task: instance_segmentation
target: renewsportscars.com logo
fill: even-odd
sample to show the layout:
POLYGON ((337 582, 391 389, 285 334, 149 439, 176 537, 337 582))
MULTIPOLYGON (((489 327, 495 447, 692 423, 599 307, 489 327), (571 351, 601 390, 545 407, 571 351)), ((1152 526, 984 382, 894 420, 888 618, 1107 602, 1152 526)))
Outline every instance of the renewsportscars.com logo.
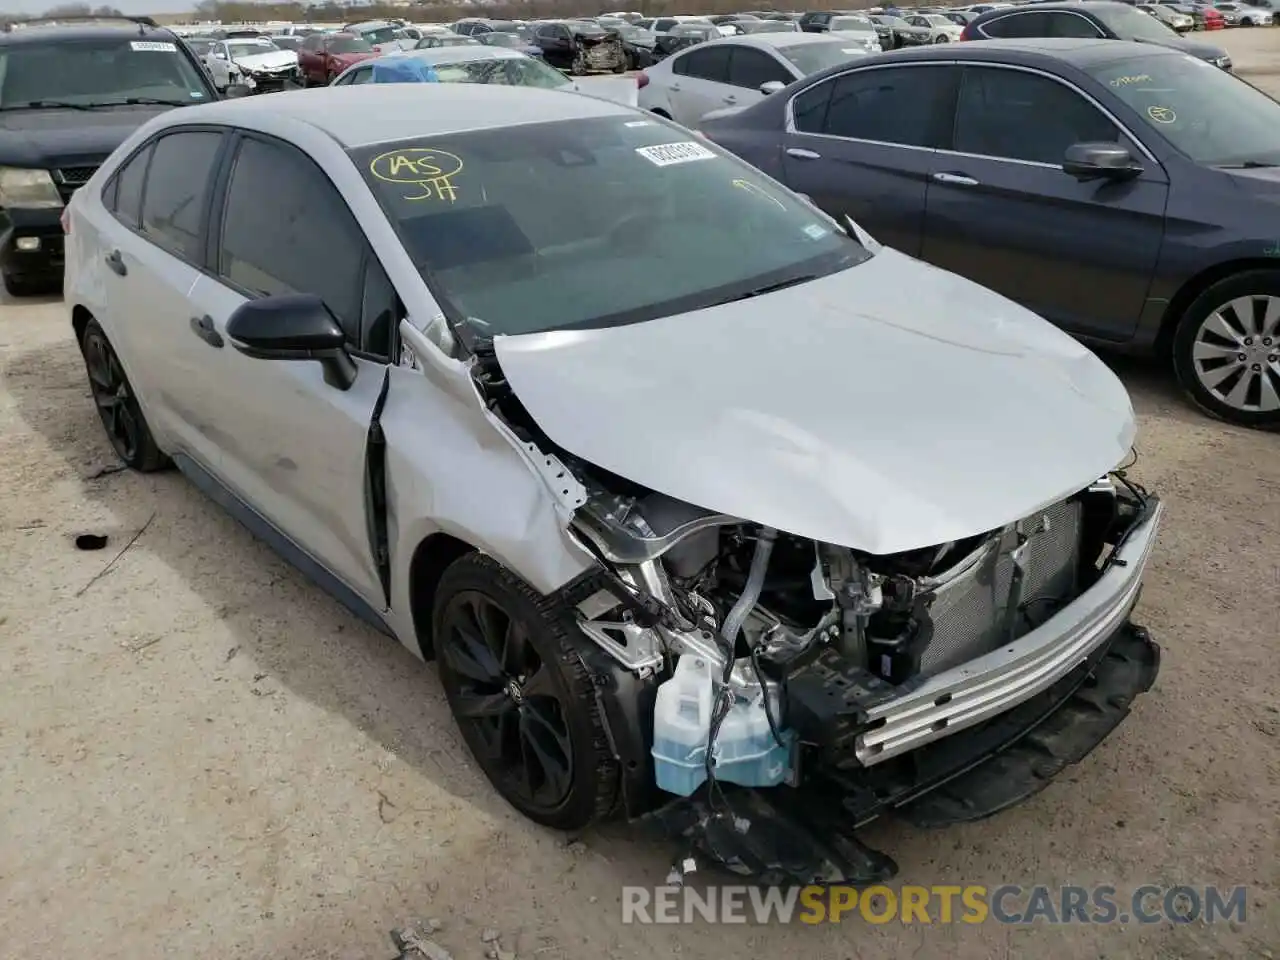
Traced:
POLYGON ((622 888, 622 922, 645 924, 713 923, 814 924, 860 921, 873 924, 979 924, 993 921, 1002 924, 1132 924, 1246 922, 1247 887, 1227 887, 1147 884, 1121 894, 1115 886, 982 885, 872 886, 861 890, 849 886, 769 888, 736 885, 696 888, 680 886, 622 888))

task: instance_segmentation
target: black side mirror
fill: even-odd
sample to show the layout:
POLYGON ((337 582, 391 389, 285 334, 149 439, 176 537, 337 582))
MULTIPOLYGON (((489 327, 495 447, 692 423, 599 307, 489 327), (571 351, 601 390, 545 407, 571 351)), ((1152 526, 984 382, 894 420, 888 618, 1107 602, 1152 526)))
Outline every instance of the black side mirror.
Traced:
POLYGON ((759 88, 761 94, 767 96, 777 92, 785 87, 785 83, 775 80, 763 82, 759 88))
POLYGON ((1114 142, 1075 143, 1067 149, 1062 167, 1063 171, 1081 181, 1100 179, 1124 180, 1134 178, 1143 172, 1143 168, 1125 148, 1114 142))
POLYGON ((320 362, 323 368, 325 383, 345 391, 354 383, 358 369, 347 350, 345 334, 334 316, 320 298, 310 294, 287 294, 247 301, 234 311, 226 326, 226 334, 236 349, 251 358, 277 360, 311 360, 320 362))
POLYGON ((252 94, 252 88, 245 84, 233 83, 227 86, 224 95, 226 99, 231 99, 245 97, 252 94))

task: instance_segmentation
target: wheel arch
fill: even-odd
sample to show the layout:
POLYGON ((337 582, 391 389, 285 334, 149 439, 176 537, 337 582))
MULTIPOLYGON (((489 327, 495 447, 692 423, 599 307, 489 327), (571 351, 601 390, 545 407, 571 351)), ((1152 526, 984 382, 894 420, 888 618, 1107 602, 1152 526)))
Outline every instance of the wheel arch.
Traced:
POLYGON ((77 344, 81 343, 83 339, 84 333, 90 321, 94 319, 93 315, 87 308, 82 305, 76 305, 72 308, 71 315, 71 321, 77 344))
POLYGON ((423 539, 414 550, 409 567, 409 603, 414 632, 422 659, 431 660, 434 655, 432 620, 434 604, 438 586, 445 571, 455 561, 468 554, 476 551, 475 547, 465 541, 444 532, 436 532, 423 539))
POLYGON ((1211 286, 1232 276, 1254 270, 1280 270, 1280 259, 1268 257, 1238 258, 1222 262, 1204 270, 1185 281, 1172 298, 1163 315, 1155 344, 1157 353, 1162 356, 1168 356, 1172 349, 1174 333, 1180 320, 1192 303, 1211 286))

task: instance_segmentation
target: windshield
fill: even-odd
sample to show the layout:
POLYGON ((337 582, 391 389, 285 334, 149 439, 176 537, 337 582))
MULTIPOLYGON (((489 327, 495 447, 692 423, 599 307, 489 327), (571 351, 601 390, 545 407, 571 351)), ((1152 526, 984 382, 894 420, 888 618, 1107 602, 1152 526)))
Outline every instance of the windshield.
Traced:
POLYGON ((196 55, 202 57, 208 55, 212 49, 214 41, 207 39, 194 39, 188 38, 186 43, 196 55))
POLYGON ((846 32, 873 31, 875 26, 869 19, 857 16, 841 16, 832 19, 829 29, 833 31, 846 32))
POLYGON ((19 44, 0 48, 0 108, 10 108, 41 101, 80 105, 107 105, 137 98, 185 104, 211 99, 207 84, 197 67, 172 41, 130 40, 126 36, 118 38, 19 44))
POLYGON ((328 46, 330 52, 339 54, 372 52, 372 46, 366 40, 353 36, 341 36, 333 39, 328 46))
POLYGON ((1148 14, 1129 7, 1113 7, 1109 6, 1090 11, 1101 20, 1121 39, 1144 40, 1155 42, 1164 42, 1177 37, 1177 33, 1157 19, 1148 14))
POLYGON ((227 46, 232 59, 236 59, 271 52, 279 49, 272 42, 265 41, 228 41, 227 46))
POLYGON ((407 251, 452 320, 475 318, 489 334, 516 334, 639 322, 698 309, 846 269, 871 255, 817 213, 745 163, 671 125, 629 112, 603 117, 531 124, 357 148, 350 154, 398 232, 407 251))
POLYGON ((867 50, 863 47, 849 47, 850 40, 826 40, 818 42, 777 47, 777 52, 796 67, 805 76, 865 55, 867 50))
POLYGON ((1268 165, 1280 163, 1280 103, 1231 74, 1189 54, 1131 59, 1091 67, 1089 72, 1142 117, 1150 129, 1164 137, 1177 150, 1195 162, 1210 166, 1226 166, 1253 163, 1268 165))
POLYGON ((440 82, 477 83, 533 87, 552 89, 568 86, 572 83, 563 74, 541 61, 526 57, 499 58, 468 61, 432 64, 440 82))
POLYGON ((387 26, 372 29, 362 30, 360 35, 370 44, 382 44, 389 43, 397 39, 397 30, 395 27, 387 26))

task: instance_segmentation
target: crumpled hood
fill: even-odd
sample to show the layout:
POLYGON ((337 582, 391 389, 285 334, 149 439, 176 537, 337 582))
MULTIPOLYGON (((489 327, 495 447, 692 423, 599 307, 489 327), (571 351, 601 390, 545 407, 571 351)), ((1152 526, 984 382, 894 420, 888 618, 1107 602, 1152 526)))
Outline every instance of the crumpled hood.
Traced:
POLYGON ((297 52, 284 50, 273 50, 261 53, 239 56, 233 59, 236 64, 251 70, 276 70, 282 68, 296 66, 298 62, 297 52))
POLYGON ((934 545, 995 529, 1081 489, 1117 465, 1131 448, 1136 428, 1128 395, 1116 377, 1091 352, 1032 313, 971 282, 886 248, 865 263, 819 280, 744 301, 644 323, 587 331, 563 331, 495 338, 496 355, 515 394, 554 443, 590 463, 686 502, 805 537, 881 554, 934 545))
MULTIPOLYGON (((79 166, 100 163, 140 126, 155 116, 173 108, 166 105, 140 105, 81 110, 68 109, 20 110, 0 113, 0 164, 29 167, 79 166)), ((205 102, 199 98, 191 103, 205 102)))

